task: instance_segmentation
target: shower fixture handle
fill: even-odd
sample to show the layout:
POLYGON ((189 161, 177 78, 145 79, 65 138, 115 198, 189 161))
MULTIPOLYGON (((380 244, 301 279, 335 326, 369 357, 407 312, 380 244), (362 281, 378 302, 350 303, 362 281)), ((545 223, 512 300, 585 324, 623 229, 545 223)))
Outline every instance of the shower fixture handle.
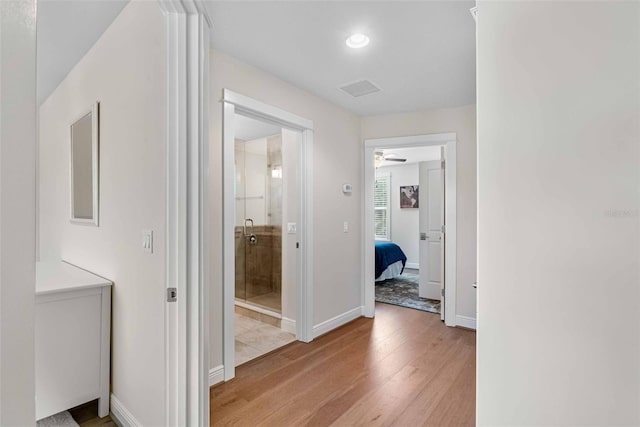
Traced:
POLYGON ((249 222, 251 229, 251 233, 249 234, 253 235, 253 220, 250 218, 246 218, 244 221, 244 236, 246 237, 250 235, 248 234, 247 233, 247 225, 249 222))
POLYGON ((251 244, 256 244, 257 242, 257 237, 254 233, 254 224, 252 219, 250 218, 246 218, 244 222, 244 235, 247 239, 250 245, 251 244), (249 224, 250 230, 249 234, 247 231, 247 224, 249 224))

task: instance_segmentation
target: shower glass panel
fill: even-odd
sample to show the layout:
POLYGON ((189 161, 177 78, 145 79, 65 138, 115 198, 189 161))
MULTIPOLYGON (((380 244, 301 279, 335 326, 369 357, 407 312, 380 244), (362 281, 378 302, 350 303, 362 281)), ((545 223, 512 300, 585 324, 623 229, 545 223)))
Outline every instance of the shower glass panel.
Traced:
POLYGON ((274 126, 251 119, 243 117, 237 121, 235 147, 236 224, 235 231, 235 254, 236 269, 235 296, 237 300, 279 313, 281 312, 282 242, 282 143, 281 130, 274 126))

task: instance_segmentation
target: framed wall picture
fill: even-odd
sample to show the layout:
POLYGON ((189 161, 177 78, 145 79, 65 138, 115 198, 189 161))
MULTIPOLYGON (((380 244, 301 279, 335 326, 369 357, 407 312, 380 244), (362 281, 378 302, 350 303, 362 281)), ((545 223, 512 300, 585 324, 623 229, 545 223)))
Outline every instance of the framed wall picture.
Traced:
POLYGON ((413 185, 411 186, 400 186, 400 208, 419 208, 419 185, 413 185))

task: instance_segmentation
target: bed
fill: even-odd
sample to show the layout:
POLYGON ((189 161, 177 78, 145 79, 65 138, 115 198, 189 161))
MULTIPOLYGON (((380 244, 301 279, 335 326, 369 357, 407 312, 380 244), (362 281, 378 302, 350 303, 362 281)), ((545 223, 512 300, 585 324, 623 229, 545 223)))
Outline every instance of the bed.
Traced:
POLYGON ((381 281, 386 280, 402 274, 407 260, 406 256, 400 247, 395 243, 387 241, 375 241, 375 281, 381 281))

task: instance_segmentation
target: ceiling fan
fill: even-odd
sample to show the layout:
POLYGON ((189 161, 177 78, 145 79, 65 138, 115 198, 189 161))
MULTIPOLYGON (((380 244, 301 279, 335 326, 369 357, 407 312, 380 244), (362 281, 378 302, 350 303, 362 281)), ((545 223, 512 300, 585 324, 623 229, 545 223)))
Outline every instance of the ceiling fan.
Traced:
POLYGON ((375 164, 376 168, 380 166, 383 161, 407 162, 407 158, 400 158, 398 157, 394 154, 390 154, 386 155, 381 151, 377 151, 373 154, 375 154, 375 164))

